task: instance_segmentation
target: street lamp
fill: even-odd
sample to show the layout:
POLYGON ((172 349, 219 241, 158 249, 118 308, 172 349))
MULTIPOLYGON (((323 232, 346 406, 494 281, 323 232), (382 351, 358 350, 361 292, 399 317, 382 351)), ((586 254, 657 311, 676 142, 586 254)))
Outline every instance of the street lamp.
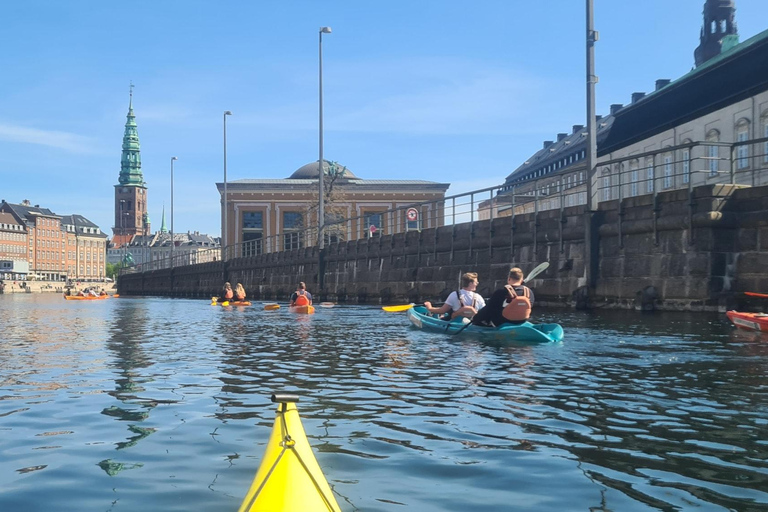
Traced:
POLYGON ((323 230, 324 226, 324 181, 323 158, 323 82, 322 59, 322 39, 323 33, 331 34, 331 27, 321 27, 319 31, 319 162, 318 171, 319 193, 318 224, 318 246, 321 251, 324 246, 323 230))
POLYGON ((227 116, 232 115, 232 111, 225 111, 223 114, 223 149, 224 157, 223 161, 224 175, 223 200, 223 207, 224 211, 223 216, 223 227, 221 241, 222 249, 221 247, 222 252, 221 257, 222 261, 226 261, 226 250, 227 242, 228 224, 227 219, 228 215, 227 194, 227 145, 226 124, 227 116))
POLYGON ((170 255, 171 263, 170 261, 171 268, 173 268, 174 262, 173 258, 174 254, 174 217, 173 194, 173 170, 174 166, 173 162, 179 159, 175 156, 172 156, 170 163, 170 184, 171 200, 170 204, 171 214, 171 227, 170 231, 171 237, 171 245, 170 255))

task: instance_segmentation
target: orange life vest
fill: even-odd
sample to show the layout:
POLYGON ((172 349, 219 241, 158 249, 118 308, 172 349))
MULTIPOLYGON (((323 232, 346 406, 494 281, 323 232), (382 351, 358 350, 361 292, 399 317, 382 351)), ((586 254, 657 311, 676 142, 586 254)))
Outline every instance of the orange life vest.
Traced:
POLYGON ((300 291, 296 293, 298 295, 294 303, 295 306, 307 306, 309 305, 309 301, 307 297, 306 298, 305 293, 304 291, 300 291))
POLYGON ((522 296, 517 294, 512 286, 507 285, 505 286, 510 294, 511 298, 509 302, 504 308, 502 312, 502 316, 509 321, 524 321, 529 319, 531 312, 530 290, 526 287, 522 287, 524 292, 522 296))
POLYGON ((226 289, 224 293, 224 299, 227 300, 231 300, 233 297, 233 291, 230 289, 226 289))

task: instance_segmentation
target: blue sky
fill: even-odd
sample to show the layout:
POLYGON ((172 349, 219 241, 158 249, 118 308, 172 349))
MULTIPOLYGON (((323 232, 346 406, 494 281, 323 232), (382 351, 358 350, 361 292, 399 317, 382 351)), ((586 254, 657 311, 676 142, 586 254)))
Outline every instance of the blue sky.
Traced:
MULTIPOLYGON (((148 1, 118 2, 25 0, 4 5, 0 60, 0 198, 16 204, 26 198, 59 214, 81 213, 112 235, 114 186, 117 182, 130 81, 135 84, 134 99, 153 230, 159 229, 163 205, 170 219, 170 156, 179 156, 174 168, 174 231, 198 231, 218 236, 220 228, 219 197, 214 184, 223 180, 222 111, 234 111, 228 122, 228 178, 284 178, 318 156, 318 29, 330 25, 334 33, 324 36, 324 157, 345 165, 362 179, 422 179, 451 183, 449 195, 498 184, 546 140, 585 122, 585 0, 461 0, 420 0, 148 1)), ((703 0, 595 0, 595 24, 601 38, 596 47, 597 113, 606 114, 611 103, 628 103, 632 92, 653 90, 655 79, 680 77, 691 69, 701 27, 703 0)), ((736 0, 737 21, 742 41, 767 28, 768 4, 765 0, 736 0)))

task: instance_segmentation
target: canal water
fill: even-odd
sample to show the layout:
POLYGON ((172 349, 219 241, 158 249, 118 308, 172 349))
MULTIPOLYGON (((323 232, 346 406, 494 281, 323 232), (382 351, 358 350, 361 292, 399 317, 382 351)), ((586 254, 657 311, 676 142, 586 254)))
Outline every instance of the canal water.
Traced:
POLYGON ((562 343, 532 346, 424 333, 410 328, 404 313, 387 313, 373 306, 320 307, 314 316, 296 316, 285 309, 267 313, 259 303, 249 308, 211 307, 206 300, 123 298, 83 302, 65 301, 57 294, 0 295, 0 511, 235 511, 257 470, 274 418, 273 391, 288 391, 300 394, 299 411, 317 457, 343 511, 523 511, 768 510, 768 336, 735 331, 720 314, 537 311, 539 320, 561 322, 567 335, 562 343))

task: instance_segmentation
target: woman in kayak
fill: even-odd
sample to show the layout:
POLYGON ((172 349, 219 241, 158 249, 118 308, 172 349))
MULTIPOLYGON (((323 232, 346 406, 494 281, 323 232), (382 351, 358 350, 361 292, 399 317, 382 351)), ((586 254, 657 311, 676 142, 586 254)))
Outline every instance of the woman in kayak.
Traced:
POLYGON ((473 324, 478 325, 498 327, 506 323, 521 324, 529 320, 535 294, 524 284, 524 274, 520 268, 514 267, 509 271, 507 285, 495 291, 489 300, 487 306, 480 311, 472 320, 473 324))
POLYGON ((225 282, 221 297, 218 298, 218 302, 233 301, 234 294, 230 282, 225 282))
POLYGON ((239 302, 244 301, 246 297, 246 293, 242 284, 241 283, 237 283, 237 284, 234 291, 234 300, 239 302))
POLYGON ((297 287, 297 290, 291 295, 290 300, 290 306, 305 306, 312 305, 312 296, 306 289, 306 285, 304 282, 300 282, 297 287))
POLYGON ((462 275, 461 280, 461 289, 453 292, 449 295, 444 304, 438 308, 432 306, 431 302, 425 302, 424 305, 429 313, 442 315, 450 313, 448 320, 459 317, 472 318, 486 305, 482 296, 475 291, 478 284, 478 275, 474 272, 469 272, 462 275))

